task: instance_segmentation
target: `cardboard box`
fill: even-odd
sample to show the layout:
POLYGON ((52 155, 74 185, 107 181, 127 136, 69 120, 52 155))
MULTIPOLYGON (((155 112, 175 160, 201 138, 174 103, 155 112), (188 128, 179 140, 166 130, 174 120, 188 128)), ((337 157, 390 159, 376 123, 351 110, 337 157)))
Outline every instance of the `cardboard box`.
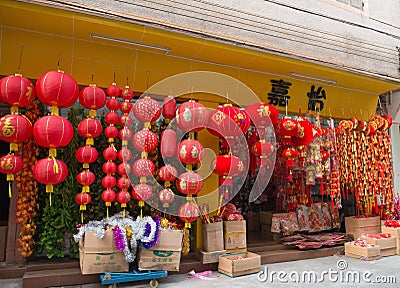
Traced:
POLYGON ((138 266, 139 270, 158 270, 175 271, 179 271, 182 247, 183 231, 179 230, 159 230, 159 242, 155 246, 150 249, 140 249, 139 254, 138 266))
POLYGON ((1 262, 5 261, 6 243, 7 237, 7 233, 8 227, 6 226, 0 226, 0 262, 1 262))
POLYGON ((80 261, 80 266, 82 274, 94 274, 108 272, 125 272, 129 270, 129 264, 126 260, 124 253, 118 250, 115 245, 113 231, 107 230, 103 238, 99 240, 95 235, 96 232, 87 231, 79 243, 80 261))
POLYGON ((354 239, 356 239, 362 236, 362 235, 371 234, 376 234, 380 233, 380 218, 379 216, 369 217, 357 218, 353 216, 351 217, 346 217, 345 220, 346 234, 353 235, 354 239))
POLYGON ((360 227, 346 226, 346 234, 351 235, 353 235, 354 239, 357 239, 364 235, 371 234, 379 234, 380 232, 380 227, 378 226, 376 226, 360 227))
POLYGON ((259 215, 254 213, 247 213, 245 217, 246 221, 246 229, 247 233, 252 232, 259 231, 260 229, 259 215))
POLYGON ((281 233, 271 232, 271 227, 272 226, 263 224, 262 226, 261 224, 261 238, 264 239, 272 240, 276 242, 281 242, 279 241, 283 238, 283 234, 281 233))
POLYGON ((214 223, 204 224, 203 223, 202 228, 203 250, 207 252, 219 251, 224 250, 223 224, 223 222, 216 222, 214 223))
POLYGON ((396 228, 390 227, 382 226, 382 233, 386 233, 390 234, 394 237, 397 238, 396 243, 396 254, 399 255, 400 255, 400 228, 396 228))
POLYGON ((226 253, 226 250, 216 251, 212 252, 208 252, 198 249, 196 255, 197 258, 202 264, 217 263, 219 262, 219 255, 222 255, 226 253))
POLYGON ((225 250, 230 250, 245 249, 247 248, 246 237, 246 221, 244 220, 241 220, 237 221, 224 221, 224 242, 225 250))
POLYGON ((365 247, 357 246, 350 243, 345 243, 345 255, 349 257, 356 258, 360 258, 366 260, 372 260, 379 259, 381 256, 380 252, 380 248, 379 246, 365 247))
POLYGON ((233 255, 226 254, 219 256, 219 261, 218 270, 219 272, 232 277, 240 276, 259 272, 261 264, 261 259, 260 255, 250 252, 245 253, 240 253, 233 255))
POLYGON ((286 218, 288 217, 287 213, 275 213, 268 211, 261 211, 259 214, 259 220, 260 224, 272 225, 272 219, 273 217, 282 218, 286 218))

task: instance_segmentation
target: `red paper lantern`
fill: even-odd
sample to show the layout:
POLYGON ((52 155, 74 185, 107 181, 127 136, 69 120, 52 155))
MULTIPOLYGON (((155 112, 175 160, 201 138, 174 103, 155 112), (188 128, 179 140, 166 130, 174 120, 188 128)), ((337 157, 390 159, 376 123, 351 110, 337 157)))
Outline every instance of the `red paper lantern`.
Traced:
POLYGON ((235 176, 236 176, 244 172, 244 166, 243 161, 239 158, 235 156, 229 155, 222 155, 217 157, 212 161, 211 165, 212 171, 220 176, 230 177, 235 176))
POLYGON ((131 126, 133 121, 131 116, 127 115, 122 115, 120 118, 120 125, 124 127, 124 126, 129 127, 131 126))
POLYGON ((187 203, 183 204, 180 207, 178 211, 178 215, 181 221, 185 222, 185 227, 190 228, 190 223, 196 220, 199 216, 199 211, 198 206, 190 202, 187 203))
POLYGON ((81 211, 86 210, 86 205, 90 204, 91 200, 91 195, 88 193, 79 193, 78 195, 77 193, 75 200, 78 205, 80 205, 80 209, 81 211))
POLYGON ((312 143, 317 136, 318 136, 318 132, 314 125, 311 124, 309 120, 301 118, 299 118, 298 123, 298 132, 296 136, 292 138, 293 142, 296 146, 303 146, 305 147, 312 143))
POLYGON ((289 149, 285 149, 282 153, 282 157, 286 158, 286 167, 293 167, 295 165, 294 160, 295 158, 299 156, 299 154, 296 150, 292 148, 287 148, 289 149))
POLYGON ((274 151, 274 146, 270 143, 264 140, 259 140, 253 145, 252 150, 251 152, 255 155, 259 157, 261 157, 270 156, 274 151))
POLYGON ((118 123, 119 121, 119 116, 117 112, 111 111, 112 112, 108 112, 105 116, 105 120, 107 124, 114 125, 118 123))
POLYGON ((89 168, 89 164, 90 164, 96 161, 98 157, 98 153, 96 149, 96 148, 89 146, 84 146, 79 148, 78 148, 76 152, 76 160, 77 158, 78 162, 83 163, 83 168, 89 168))
POLYGON ((130 200, 130 193, 128 191, 122 190, 124 191, 120 191, 117 195, 117 199, 118 203, 120 203, 122 208, 124 208, 128 206, 126 205, 130 200))
POLYGON ((123 141, 127 141, 131 139, 132 138, 132 134, 131 130, 126 127, 122 129, 119 132, 119 138, 123 141))
POLYGON ((117 137, 119 133, 119 131, 117 127, 113 126, 107 126, 104 130, 104 134, 106 138, 109 138, 109 142, 113 142, 113 139, 117 137))
POLYGON ((132 88, 131 90, 129 86, 125 86, 121 91, 121 95, 120 95, 122 99, 125 99, 123 100, 128 101, 134 98, 134 94, 132 88))
POLYGON ((278 121, 279 113, 278 111, 273 105, 264 103, 255 103, 246 107, 245 110, 248 115, 255 126, 259 128, 263 128, 277 123, 278 121))
POLYGON ((114 146, 110 146, 106 148, 103 152, 103 157, 107 160, 112 161, 116 159, 118 153, 114 146))
POLYGON ((118 110, 120 106, 120 102, 116 99, 115 98, 111 98, 106 101, 106 106, 110 111, 114 111, 118 110))
POLYGON ((161 113, 161 108, 159 103, 155 100, 149 97, 145 97, 136 101, 136 102, 133 107, 133 113, 134 115, 139 121, 144 122, 150 122, 155 121, 160 117, 161 113))
POLYGON ((154 163, 150 160, 146 158, 142 158, 144 159, 139 159, 135 161, 132 167, 133 173, 138 177, 145 177, 153 175, 155 168, 155 167, 154 163))
POLYGON ((122 113, 126 113, 127 114, 131 112, 132 108, 133 105, 129 102, 125 102, 127 101, 124 102, 120 104, 120 109, 122 113))
POLYGON ((90 85, 90 86, 83 88, 80 93, 79 97, 79 101, 82 106, 91 110, 97 110, 101 108, 105 105, 106 101, 106 95, 103 89, 99 88, 94 85, 90 85))
POLYGON ((14 75, 5 77, 0 80, 0 97, 4 103, 8 103, 10 106, 21 107, 25 107, 30 105, 33 101, 35 96, 35 92, 34 87, 30 80, 17 74, 18 75, 14 75))
POLYGON ((104 163, 103 162, 102 169, 105 174, 111 175, 115 173, 117 169, 117 164, 111 161, 108 161, 104 163))
POLYGON ((134 134, 133 139, 132 141, 134 146, 138 151, 145 152, 149 152, 153 150, 157 147, 158 143, 158 139, 156 134, 149 130, 145 129, 139 131, 134 134))
MULTIPOLYGON (((116 198, 116 194, 113 190, 109 189, 102 191, 102 199, 108 207, 111 206, 111 202, 113 202, 116 198)), ((129 193, 128 194, 129 196, 129 193)))
POLYGON ((108 175, 104 177, 103 176, 102 183, 103 187, 110 189, 113 188, 116 184, 116 178, 114 176, 108 175))
POLYGON ((250 120, 246 112, 229 104, 226 104, 222 107, 220 107, 212 111, 209 116, 207 130, 212 134, 219 137, 229 137, 240 136, 247 132, 250 125, 250 120))
POLYGON ((119 189, 124 190, 128 190, 130 188, 131 184, 130 180, 126 177, 121 177, 120 179, 119 177, 117 184, 119 189))
POLYGON ((173 157, 176 155, 177 147, 176 143, 177 141, 177 136, 175 131, 171 129, 167 129, 162 132, 161 137, 161 147, 160 151, 162 156, 165 157, 173 157))
POLYGON ((276 134, 281 137, 293 137, 298 135, 299 131, 299 123, 295 120, 291 119, 290 117, 286 116, 286 117, 278 121, 275 131, 276 134))
POLYGON ((35 123, 33 127, 33 135, 37 144, 40 146, 47 148, 53 148, 64 147, 70 143, 72 139, 74 132, 73 126, 68 120, 63 117, 54 115, 40 117, 35 123))
POLYGON ((176 111, 176 101, 174 97, 170 96, 169 96, 165 98, 164 99, 162 109, 162 113, 163 117, 167 120, 172 120, 174 117, 175 119, 176 111))
POLYGON ((174 181, 178 174, 176 168, 170 165, 165 165, 159 169, 158 174, 161 180, 166 182, 170 182, 174 181))
POLYGON ((78 125, 78 132, 82 137, 87 138, 95 138, 101 135, 102 130, 102 126, 100 121, 94 118, 86 118, 82 120, 81 120, 79 124, 78 125))
POLYGON ((132 191, 132 195, 134 198, 135 199, 139 201, 139 207, 143 207, 144 205, 144 201, 146 201, 152 197, 152 190, 151 186, 142 183, 134 186, 132 191))
POLYGON ((95 176, 91 171, 85 170, 81 172, 77 175, 77 179, 76 177, 78 183, 83 186, 89 186, 94 183, 96 177, 95 176))
POLYGON ((201 104, 192 100, 181 104, 178 108, 176 113, 177 115, 177 127, 182 130, 187 132, 194 131, 198 131, 202 130, 206 126, 208 114, 206 108, 201 104))
POLYGON ((170 207, 169 206, 169 203, 173 202, 175 195, 171 189, 167 188, 168 189, 164 189, 159 192, 159 196, 158 197, 160 201, 161 202, 163 203, 163 207, 166 208, 170 207))
POLYGON ((118 152, 118 157, 120 161, 128 162, 132 157, 132 153, 128 148, 124 147, 119 151, 118 152))
POLYGON ((120 90, 116 83, 112 83, 112 85, 108 86, 107 89, 107 95, 108 95, 112 97, 117 97, 119 96, 121 91, 120 90))
POLYGON ((194 172, 190 171, 189 171, 179 175, 179 176, 176 183, 177 185, 177 189, 182 193, 188 195, 194 195, 199 193, 203 187, 204 182, 200 175, 194 172))
POLYGON ((4 156, 0 158, 0 173, 7 174, 7 181, 13 181, 14 179, 14 174, 18 173, 22 170, 23 164, 21 158, 12 154, 10 154, 4 156))
POLYGON ((125 176, 131 173, 131 168, 129 164, 127 163, 121 163, 120 165, 119 163, 117 170, 119 175, 124 176, 125 176))
POLYGON ((184 140, 179 143, 178 150, 178 155, 179 159, 182 163, 189 164, 196 164, 200 162, 202 160, 204 149, 202 145, 199 141, 195 140, 184 140))
POLYGON ((66 165, 63 161, 53 158, 46 158, 39 160, 35 163, 34 168, 34 177, 38 182, 46 185, 46 192, 53 192, 53 187, 52 185, 60 183, 66 179, 68 173, 68 169, 66 165))
MULTIPOLYGON (((30 121, 24 116, 17 114, 10 114, 4 116, 0 118, 0 139, 3 141, 16 144, 24 142, 28 140, 32 134, 32 125, 30 121)), ((16 145, 11 145, 11 151, 18 151, 18 146, 16 145)))
POLYGON ((36 89, 37 95, 40 101, 45 104, 51 106, 68 107, 74 104, 79 96, 79 88, 74 78, 66 73, 59 71, 50 71, 45 73, 40 76, 36 83, 36 89))

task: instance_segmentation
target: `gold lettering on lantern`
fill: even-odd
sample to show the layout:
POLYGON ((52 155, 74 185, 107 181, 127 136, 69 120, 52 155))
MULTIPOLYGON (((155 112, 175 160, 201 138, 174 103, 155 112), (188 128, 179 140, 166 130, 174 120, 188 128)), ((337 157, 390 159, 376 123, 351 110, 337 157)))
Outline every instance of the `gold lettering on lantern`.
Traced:
POLYGON ((266 116, 270 116, 270 111, 268 106, 260 106, 259 110, 258 108, 257 111, 260 116, 261 117, 266 116))
POLYGON ((226 118, 225 113, 224 113, 220 111, 216 111, 218 112, 214 114, 212 118, 213 121, 219 126, 225 118, 226 118))
MULTIPOLYGON (((4 123, 4 126, 2 128, 2 133, 4 137, 12 137, 16 130, 15 127, 10 125, 11 123, 11 118, 7 118, 4 123)), ((0 127, 1 125, 3 123, 0 123, 0 127)))
POLYGON ((239 161, 238 166, 237 164, 238 171, 243 171, 244 170, 244 166, 242 161, 239 161))
POLYGON ((29 100, 30 98, 32 93, 32 89, 33 90, 31 85, 29 85, 27 89, 27 91, 26 95, 29 100))
POLYGON ((10 158, 6 158, 8 159, 3 159, 0 164, 1 168, 4 170, 11 170, 15 167, 14 166, 11 162, 12 159, 10 158))

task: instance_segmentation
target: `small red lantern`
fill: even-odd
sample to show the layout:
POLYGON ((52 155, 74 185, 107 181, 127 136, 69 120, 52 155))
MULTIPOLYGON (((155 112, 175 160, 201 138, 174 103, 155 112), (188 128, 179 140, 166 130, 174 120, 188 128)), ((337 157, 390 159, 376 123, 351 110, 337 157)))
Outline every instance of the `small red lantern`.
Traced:
POLYGON ((118 100, 114 98, 111 98, 106 101, 106 107, 111 111, 115 111, 119 109, 120 105, 120 104, 118 100))
POLYGON ((109 139, 108 141, 111 142, 113 142, 116 137, 118 136, 119 132, 118 128, 114 126, 108 126, 104 129, 104 133, 105 137, 109 139))
POLYGON ((133 173, 138 177, 145 177, 153 175, 155 168, 155 167, 154 163, 150 160, 146 158, 142 158, 144 159, 139 159, 135 161, 132 167, 133 173))
POLYGON ((119 121, 119 116, 117 112, 111 111, 112 112, 108 112, 105 116, 105 120, 107 124, 114 125, 118 123, 119 121))
POLYGON ((206 108, 201 104, 192 100, 181 104, 178 108, 176 113, 177 115, 177 127, 182 130, 188 132, 194 131, 198 131, 202 130, 206 126, 208 114, 206 108))
POLYGON ((89 192, 89 186, 94 183, 95 179, 95 174, 88 170, 84 170, 77 175, 77 182, 84 187, 82 187, 82 192, 87 193, 89 192))
POLYGON ((129 114, 131 112, 133 105, 129 102, 126 101, 120 104, 120 109, 122 113, 129 114))
POLYGON ((77 158, 78 162, 83 163, 83 168, 87 169, 88 167, 89 169, 89 164, 93 163, 97 160, 98 156, 98 152, 97 152, 96 148, 89 146, 84 146, 79 148, 78 148, 76 152, 76 160, 77 158))
POLYGON ((250 125, 250 120, 246 112, 236 107, 234 107, 230 104, 225 104, 224 106, 216 109, 211 112, 209 117, 207 130, 212 134, 219 137, 229 137, 240 136, 247 132, 250 125))
POLYGON ((121 91, 121 95, 120 93, 121 98, 125 100, 126 101, 128 101, 134 98, 134 94, 132 88, 131 90, 129 86, 125 86, 121 91))
POLYGON ((119 163, 117 170, 119 175, 124 176, 125 176, 131 173, 131 168, 129 164, 127 163, 121 163, 120 165, 119 163))
POLYGON ((170 207, 169 206, 169 203, 173 202, 175 195, 171 189, 167 188, 168 189, 164 189, 159 192, 159 196, 158 197, 160 201, 161 202, 163 203, 163 207, 166 208, 170 207))
POLYGON ((119 177, 117 184, 119 189, 124 190, 128 190, 130 188, 131 184, 130 180, 126 177, 121 177, 120 179, 119 177))
POLYGON ((133 139, 133 144, 135 148, 139 151, 144 152, 149 152, 153 150, 157 147, 158 143, 158 139, 155 133, 149 130, 145 129, 139 131, 134 134, 133 139))
POLYGON ((102 183, 103 187, 105 187, 109 189, 113 188, 116 184, 116 178, 114 176, 108 175, 104 177, 103 176, 102 183))
POLYGON ((110 146, 106 148, 103 152, 103 157, 107 160, 111 161, 115 160, 118 154, 118 153, 114 146, 110 146))
POLYGON ((134 115, 139 121, 144 122, 150 122, 155 121, 160 117, 161 113, 161 108, 159 103, 155 100, 149 97, 145 97, 136 101, 135 105, 133 107, 133 113, 134 115))
POLYGON ((127 206, 127 204, 130 200, 130 193, 128 191, 122 190, 124 191, 120 191, 117 195, 117 199, 118 203, 120 203, 122 208, 126 208, 127 206))
POLYGON ((125 146, 127 145, 128 139, 129 141, 132 137, 132 133, 131 130, 126 127, 125 127, 119 131, 119 137, 122 141, 122 145, 125 146))
MULTIPOLYGON (((105 105, 106 101, 106 95, 103 89, 100 88, 95 85, 89 85, 89 86, 82 89, 79 96, 79 101, 82 106, 91 110, 97 110, 101 108, 105 105)), ((96 112, 94 111, 95 112, 90 111, 92 117, 93 116, 94 117, 96 112)))
POLYGON ((79 124, 78 125, 78 132, 82 137, 87 138, 86 143, 86 145, 93 145, 94 143, 93 138, 95 138, 101 135, 102 131, 102 126, 100 121, 94 118, 86 118, 82 120, 81 120, 79 124))
POLYGON ((16 114, 10 114, 4 116, 0 118, 0 140, 10 143, 10 151, 18 151, 18 143, 24 142, 28 140, 32 134, 32 125, 28 119, 24 116, 16 114))
POLYGON ((199 216, 199 211, 198 206, 190 202, 184 204, 183 204, 182 204, 179 209, 178 211, 178 215, 181 221, 185 222, 185 226, 186 228, 190 228, 191 227, 190 223, 196 220, 199 216))
POLYGON ((131 116, 127 115, 123 115, 121 116, 119 121, 121 126, 123 127, 127 126, 125 127, 130 127, 132 125, 133 121, 131 116))
POLYGON ((285 149, 282 153, 282 157, 286 158, 286 169, 289 169, 289 182, 292 182, 292 169, 295 165, 295 163, 294 159, 299 156, 299 152, 292 148, 287 148, 289 149, 285 149))
POLYGON ((283 137, 293 137, 298 135, 299 129, 299 123, 295 120, 291 119, 291 118, 287 116, 282 119, 278 121, 275 131, 278 136, 283 137))
POLYGON ((40 101, 45 104, 50 106, 67 107, 71 106, 75 103, 79 96, 79 88, 74 78, 66 73, 59 71, 52 71, 44 73, 40 76, 36 83, 36 89, 37 95, 40 101))
POLYGON ((111 161, 106 161, 108 162, 103 163, 102 168, 103 172, 108 175, 111 175, 115 173, 117 169, 117 167, 116 163, 115 163, 111 161))
POLYGON ((179 176, 176 183, 177 185, 177 189, 182 193, 188 195, 195 195, 199 193, 203 187, 204 182, 200 175, 194 172, 190 171, 189 171, 179 175, 179 176))
POLYGON ((1 101, 7 103, 11 106, 18 107, 25 107, 30 105, 33 101, 35 96, 35 92, 34 87, 31 81, 21 75, 18 74, 14 75, 5 77, 0 80, 0 98, 3 100, 1 101))
POLYGON ((164 99, 162 109, 162 114, 164 118, 165 118, 167 123, 174 118, 175 118, 176 112, 176 101, 174 97, 170 96, 169 96, 165 98, 164 99))
POLYGON ((177 141, 177 136, 175 131, 171 129, 167 129, 162 132, 161 137, 161 147, 160 151, 162 156, 165 157, 173 157, 176 155, 177 147, 176 143, 177 141))
POLYGON ((11 181, 14 181, 14 174, 15 174, 19 173, 22 169, 23 165, 21 158, 12 154, 10 154, 4 156, 0 158, 0 173, 6 174, 6 180, 10 182, 9 185, 9 195, 10 199, 12 197, 11 192, 11 181))
POLYGON ((244 166, 243 161, 239 158, 235 156, 229 155, 222 155, 217 157, 212 161, 211 167, 214 173, 219 174, 217 175, 222 176, 229 177, 236 176, 244 172, 244 166))
POLYGON ((132 158, 132 153, 128 148, 124 147, 119 151, 118 152, 118 158, 120 161, 127 162, 132 158))
POLYGON ((108 95, 112 97, 117 97, 119 96, 121 91, 120 90, 116 83, 112 83, 111 85, 107 87, 107 91, 106 89, 107 95, 108 95))
POLYGON ((102 199, 105 203, 107 207, 110 207, 112 202, 116 199, 116 194, 113 190, 109 189, 102 191, 102 199))
POLYGON ((270 143, 264 140, 259 140, 253 145, 252 150, 251 152, 255 155, 261 158, 260 164, 267 164, 268 158, 274 151, 274 146, 270 143))
POLYGON ((278 111, 273 105, 264 103, 255 103, 246 107, 245 110, 248 115, 256 128, 264 128, 267 126, 273 125, 277 123, 278 121, 279 113, 278 111))
POLYGON ((52 149, 60 147, 64 147, 70 143, 72 139, 74 132, 73 126, 68 120, 63 117, 54 115, 40 117, 35 123, 33 127, 33 135, 37 144, 43 147, 52 149))
POLYGON ((179 159, 182 163, 189 164, 196 164, 200 162, 203 156, 204 149, 202 145, 199 141, 195 140, 184 140, 179 143, 178 150, 178 155, 179 159))
POLYGON ((49 193, 53 192, 53 185, 60 183, 66 179, 68 173, 68 169, 66 165, 63 161, 53 158, 48 157, 40 160, 35 163, 34 169, 33 174, 34 172, 34 177, 38 182, 46 185, 46 192, 49 193))
POLYGON ((161 180, 166 182, 170 182, 174 181, 178 174, 176 168, 170 165, 165 165, 159 169, 158 174, 161 180))
POLYGON ((132 195, 135 199, 139 201, 139 207, 143 207, 144 205, 144 201, 146 201, 152 197, 152 187, 148 185, 143 183, 134 186, 132 191, 132 195))
POLYGON ((91 195, 88 193, 79 193, 78 195, 77 193, 75 200, 78 205, 80 205, 80 210, 82 211, 86 210, 86 205, 90 204, 91 200, 91 195))

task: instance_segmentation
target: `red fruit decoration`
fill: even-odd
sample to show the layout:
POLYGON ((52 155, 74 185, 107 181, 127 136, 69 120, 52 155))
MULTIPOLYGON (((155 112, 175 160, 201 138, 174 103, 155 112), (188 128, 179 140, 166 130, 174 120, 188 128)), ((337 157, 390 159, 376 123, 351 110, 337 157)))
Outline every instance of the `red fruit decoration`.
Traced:
MULTIPOLYGON (((70 122, 62 117, 58 116, 58 107, 66 108, 74 104, 79 96, 79 89, 77 83, 73 77, 61 71, 49 71, 40 76, 36 84, 36 90, 39 100, 45 104, 51 107, 51 115, 40 118, 34 125, 33 130, 34 137, 38 145, 49 148, 49 158, 41 160, 36 163, 34 169, 35 179, 39 182, 46 185, 46 192, 52 193, 53 189, 52 185, 62 182, 66 177, 68 169, 62 161, 55 159, 56 155, 56 148, 68 145, 72 139, 74 131, 70 122), (50 175, 52 176, 43 177, 43 173, 50 175)), ((51 204, 51 193, 50 195, 50 206, 51 204)))
POLYGON ((11 107, 11 113, 0 118, 0 140, 10 143, 10 154, 1 158, 5 166, 0 168, 0 172, 7 174, 7 181, 9 181, 9 195, 11 198, 11 183, 14 179, 14 174, 18 173, 23 169, 19 167, 18 163, 22 163, 22 159, 18 156, 13 155, 18 149, 19 144, 28 140, 32 134, 32 123, 24 116, 18 114, 20 107, 26 107, 32 104, 35 97, 35 93, 34 87, 31 81, 19 74, 5 77, 0 80, 0 96, 1 102, 9 104, 11 107))
POLYGON ((162 114, 165 119, 165 122, 168 124, 170 120, 172 120, 176 115, 176 102, 174 97, 170 96, 169 96, 165 98, 164 99, 162 109, 162 114))

